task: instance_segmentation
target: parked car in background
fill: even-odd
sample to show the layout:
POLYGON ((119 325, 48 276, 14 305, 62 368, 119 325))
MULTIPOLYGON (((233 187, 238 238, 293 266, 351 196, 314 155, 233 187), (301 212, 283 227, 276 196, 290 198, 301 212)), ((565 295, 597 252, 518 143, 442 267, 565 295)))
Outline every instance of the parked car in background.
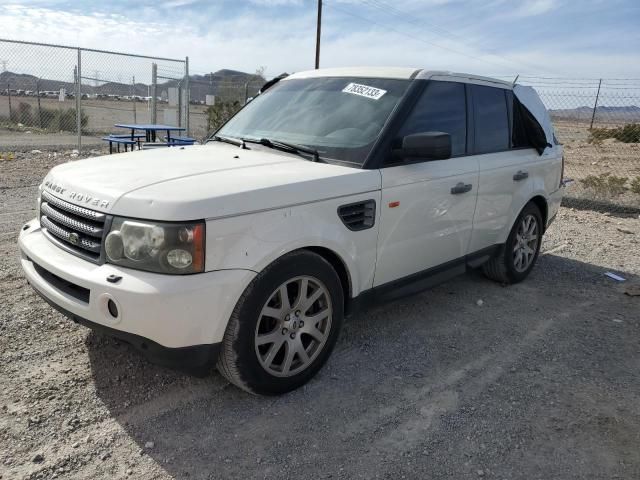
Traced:
POLYGON ((48 302, 74 320, 127 341, 154 361, 200 369, 216 365, 222 374, 239 387, 257 394, 280 394, 299 387, 315 375, 330 356, 345 316, 371 304, 413 293, 476 267, 504 285, 523 281, 535 266, 543 235, 557 213, 562 195, 563 154, 544 106, 533 89, 473 75, 405 68, 318 69, 285 77, 252 100, 203 146, 149 150, 72 162, 54 167, 39 186, 38 217, 25 225, 19 237, 22 266, 29 282, 48 302))

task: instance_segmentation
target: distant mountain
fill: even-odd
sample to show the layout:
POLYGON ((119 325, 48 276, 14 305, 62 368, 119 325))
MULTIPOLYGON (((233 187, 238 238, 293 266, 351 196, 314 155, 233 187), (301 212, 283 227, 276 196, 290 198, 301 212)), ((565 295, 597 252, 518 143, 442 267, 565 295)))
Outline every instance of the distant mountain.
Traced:
POLYGON ((19 74, 7 71, 0 72, 0 90, 5 90, 9 85, 9 88, 17 90, 26 90, 35 91, 39 89, 41 91, 59 91, 60 88, 64 88, 68 91, 73 91, 74 85, 72 82, 50 80, 42 78, 40 79, 32 75, 24 74, 19 74))
MULTIPOLYGON (((254 95, 266 80, 262 77, 244 72, 226 69, 222 69, 205 75, 189 75, 189 82, 192 101, 204 101, 207 94, 219 96, 229 96, 235 98, 243 98, 246 86, 249 95, 254 95)), ((8 87, 13 90, 48 91, 58 91, 63 87, 69 92, 76 90, 73 82, 46 79, 27 74, 22 74, 6 71, 0 73, 0 91, 8 87)), ((147 96, 151 94, 150 85, 142 83, 130 84, 118 82, 108 82, 102 83, 97 86, 91 85, 89 80, 83 82, 81 88, 83 93, 90 94, 107 94, 123 96, 130 95, 147 96)), ((166 97, 168 88, 184 86, 184 79, 159 81, 157 95, 166 97)))
MULTIPOLYGON (((596 119, 605 120, 613 122, 623 122, 627 123, 634 122, 640 122, 640 107, 633 105, 627 106, 598 106, 596 109, 596 119)), ((580 120, 590 120, 593 113, 593 107, 586 106, 583 106, 571 109, 553 109, 549 111, 553 118, 580 120)))

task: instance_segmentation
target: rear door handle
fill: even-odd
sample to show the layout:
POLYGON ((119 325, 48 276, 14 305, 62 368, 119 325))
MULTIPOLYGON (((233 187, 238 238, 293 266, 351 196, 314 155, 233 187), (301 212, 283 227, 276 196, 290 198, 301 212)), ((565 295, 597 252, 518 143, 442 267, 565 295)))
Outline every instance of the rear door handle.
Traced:
POLYGON ((513 180, 516 181, 520 181, 528 178, 529 175, 528 172, 520 170, 515 175, 514 173, 513 180))
POLYGON ((457 185, 451 188, 451 194, 461 194, 469 192, 472 188, 472 184, 464 184, 463 182, 459 182, 457 185))

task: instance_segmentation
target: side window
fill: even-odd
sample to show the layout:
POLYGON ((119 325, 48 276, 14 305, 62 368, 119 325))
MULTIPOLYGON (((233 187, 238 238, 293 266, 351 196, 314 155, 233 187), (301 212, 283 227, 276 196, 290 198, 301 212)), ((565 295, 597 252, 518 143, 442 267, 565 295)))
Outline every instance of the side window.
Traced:
POLYGON ((513 108, 512 133, 512 148, 534 148, 534 139, 539 136, 545 137, 543 132, 540 132, 540 127, 536 120, 526 110, 515 96, 511 95, 513 108))
POLYGON ((505 151, 510 148, 509 118, 507 108, 507 102, 504 89, 477 85, 472 85, 474 109, 475 139, 475 154, 505 151))
POLYGON ((451 135, 452 145, 452 156, 466 154, 466 101, 464 84, 452 82, 431 81, 416 104, 399 133, 400 137, 416 133, 421 133, 433 131, 445 132, 451 135))

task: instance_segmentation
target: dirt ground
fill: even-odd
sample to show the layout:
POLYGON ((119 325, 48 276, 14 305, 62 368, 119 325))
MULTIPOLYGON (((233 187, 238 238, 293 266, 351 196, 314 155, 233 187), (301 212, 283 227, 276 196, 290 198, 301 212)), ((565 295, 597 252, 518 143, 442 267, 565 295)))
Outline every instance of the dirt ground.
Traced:
POLYGON ((573 197, 590 201, 594 200, 605 201, 614 205, 630 207, 640 210, 640 195, 630 191, 620 194, 610 195, 600 198, 594 196, 594 192, 583 186, 580 180, 590 175, 598 176, 603 174, 627 178, 629 183, 636 178, 640 178, 640 143, 625 143, 612 139, 606 139, 601 144, 589 143, 589 124, 555 120, 554 124, 558 138, 563 143, 566 162, 565 167, 565 177, 575 180, 570 192, 573 197))
POLYGON ((254 397, 229 385, 217 372, 200 379, 150 364, 126 345, 77 326, 46 305, 26 284, 19 267, 16 237, 21 224, 33 216, 36 187, 48 169, 73 154, 63 153, 57 156, 27 155, 0 163, 0 470, 1 479, 70 478, 174 478, 205 479, 253 478, 526 479, 638 479, 640 470, 640 297, 625 295, 625 289, 640 282, 640 220, 637 215, 619 215, 563 208, 545 237, 542 254, 531 276, 519 285, 503 287, 474 272, 422 293, 350 318, 326 367, 304 388, 279 398, 254 397), (628 280, 619 283, 603 275, 612 270, 628 280))

